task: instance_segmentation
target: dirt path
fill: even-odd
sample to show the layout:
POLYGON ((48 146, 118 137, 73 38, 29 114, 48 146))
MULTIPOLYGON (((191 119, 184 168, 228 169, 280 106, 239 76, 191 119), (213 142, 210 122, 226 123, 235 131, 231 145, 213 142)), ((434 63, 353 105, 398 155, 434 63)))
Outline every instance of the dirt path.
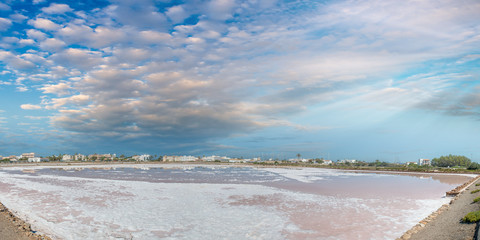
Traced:
POLYGON ((430 222, 426 223, 424 227, 420 228, 417 232, 410 234, 405 234, 401 239, 420 240, 428 239, 447 240, 456 240, 473 239, 475 232, 476 224, 471 224, 461 223, 461 219, 468 213, 472 211, 476 211, 480 210, 480 203, 473 203, 473 199, 480 196, 480 192, 471 194, 472 190, 480 189, 480 186, 475 186, 476 183, 480 183, 480 179, 476 181, 454 199, 451 204, 441 208, 439 214, 434 214, 433 218, 430 222))
POLYGON ((30 228, 30 225, 26 223, 22 220, 11 214, 11 212, 0 203, 0 239, 3 240, 49 240, 50 238, 38 235, 32 232, 30 228))

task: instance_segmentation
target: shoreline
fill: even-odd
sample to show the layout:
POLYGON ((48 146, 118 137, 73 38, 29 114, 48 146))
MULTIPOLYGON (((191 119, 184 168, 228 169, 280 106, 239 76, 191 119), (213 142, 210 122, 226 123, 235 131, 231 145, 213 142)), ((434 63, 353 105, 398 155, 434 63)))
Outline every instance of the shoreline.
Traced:
POLYGON ((37 233, 31 229, 31 224, 18 217, 1 203, 0 204, 0 225, 3 229, 0 229, 0 233, 3 240, 21 240, 25 239, 32 240, 52 240, 51 238, 45 235, 37 233))
POLYGON ((422 220, 416 225, 406 232, 396 240, 424 239, 425 235, 431 237, 431 239, 473 239, 476 233, 470 234, 465 234, 469 232, 475 231, 477 224, 461 223, 461 218, 469 211, 458 212, 457 208, 464 209, 471 206, 464 204, 467 203, 471 205, 471 200, 474 196, 466 191, 474 184, 480 180, 480 175, 446 193, 455 193, 453 199, 447 204, 442 205, 441 207, 422 220), (457 229, 459 228, 458 224, 462 225, 466 228, 457 229), (437 237, 431 235, 433 233, 437 234, 437 237), (449 226, 445 226, 447 220, 449 226), (449 216, 445 216, 448 212, 449 216), (442 238, 438 238, 438 236, 442 236, 442 238), (457 238, 461 235, 462 238, 457 238), (459 203, 462 206, 458 206, 459 203))
MULTIPOLYGON (((166 163, 158 162, 69 162, 57 162, 53 163, 33 163, 11 164, 0 164, 0 168, 8 167, 37 167, 41 168, 45 167, 49 168, 60 167, 99 167, 103 166, 108 168, 111 167, 140 167, 144 165, 156 166, 161 167, 162 165, 167 166, 199 166, 203 165, 212 166, 250 167, 259 168, 309 168, 309 166, 275 166, 239 163, 214 163, 178 162, 170 162, 166 163)), ((480 179, 480 175, 471 173, 436 172, 400 171, 395 171, 379 169, 351 169, 323 168, 326 169, 333 169, 343 171, 351 171, 361 173, 396 174, 406 174, 410 173, 419 174, 433 174, 466 175, 477 175, 470 180, 448 192, 455 192, 455 194, 448 204, 443 205, 410 229, 405 232, 398 239, 402 240, 413 239, 412 237, 421 232, 443 213, 448 211, 453 204, 465 193, 467 189, 480 179)), ((17 237, 22 235, 26 237, 25 239, 39 240, 51 240, 51 238, 45 235, 39 234, 32 230, 30 224, 18 217, 0 202, 0 212, 9 223, 11 229, 19 234, 10 239, 24 239, 17 237)), ((2 229, 0 229, 0 235, 3 234, 2 229)))

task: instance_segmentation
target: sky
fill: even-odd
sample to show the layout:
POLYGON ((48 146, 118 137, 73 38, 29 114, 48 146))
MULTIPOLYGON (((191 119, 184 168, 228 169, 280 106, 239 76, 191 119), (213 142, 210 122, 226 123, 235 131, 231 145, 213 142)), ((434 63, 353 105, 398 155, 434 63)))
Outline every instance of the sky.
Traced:
POLYGON ((92 1, 5 0, 0 3, 0 155, 4 156, 26 152, 35 152, 41 155, 84 153, 207 155, 226 155, 239 157, 294 158, 299 152, 303 157, 373 161, 404 162, 450 154, 463 155, 480 162, 480 2, 476 0, 453 1, 439 0, 406 1, 386 0, 340 1, 250 0, 120 0, 92 1))

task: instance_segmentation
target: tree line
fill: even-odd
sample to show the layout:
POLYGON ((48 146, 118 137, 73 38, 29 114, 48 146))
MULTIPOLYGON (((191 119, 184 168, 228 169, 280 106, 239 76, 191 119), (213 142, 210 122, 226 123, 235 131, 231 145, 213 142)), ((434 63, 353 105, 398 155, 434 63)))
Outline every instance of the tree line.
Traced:
POLYGON ((443 156, 436 158, 432 159, 431 165, 435 166, 440 167, 452 167, 456 166, 465 167, 469 167, 472 163, 470 159, 464 156, 456 155, 451 155, 451 154, 447 156, 443 156))

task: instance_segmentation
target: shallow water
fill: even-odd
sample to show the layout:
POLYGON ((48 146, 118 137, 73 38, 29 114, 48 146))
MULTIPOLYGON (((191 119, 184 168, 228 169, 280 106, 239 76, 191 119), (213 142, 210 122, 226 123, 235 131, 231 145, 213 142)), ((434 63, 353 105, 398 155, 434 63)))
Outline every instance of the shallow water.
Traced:
POLYGON ((117 165, 101 168, 97 166, 85 167, 46 167, 6 168, 0 169, 0 201, 30 222, 34 229, 61 239, 262 239, 394 239, 451 199, 444 197, 445 192, 467 181, 471 176, 439 174, 405 174, 359 173, 348 171, 308 168, 264 168, 217 166, 155 165, 117 165))

